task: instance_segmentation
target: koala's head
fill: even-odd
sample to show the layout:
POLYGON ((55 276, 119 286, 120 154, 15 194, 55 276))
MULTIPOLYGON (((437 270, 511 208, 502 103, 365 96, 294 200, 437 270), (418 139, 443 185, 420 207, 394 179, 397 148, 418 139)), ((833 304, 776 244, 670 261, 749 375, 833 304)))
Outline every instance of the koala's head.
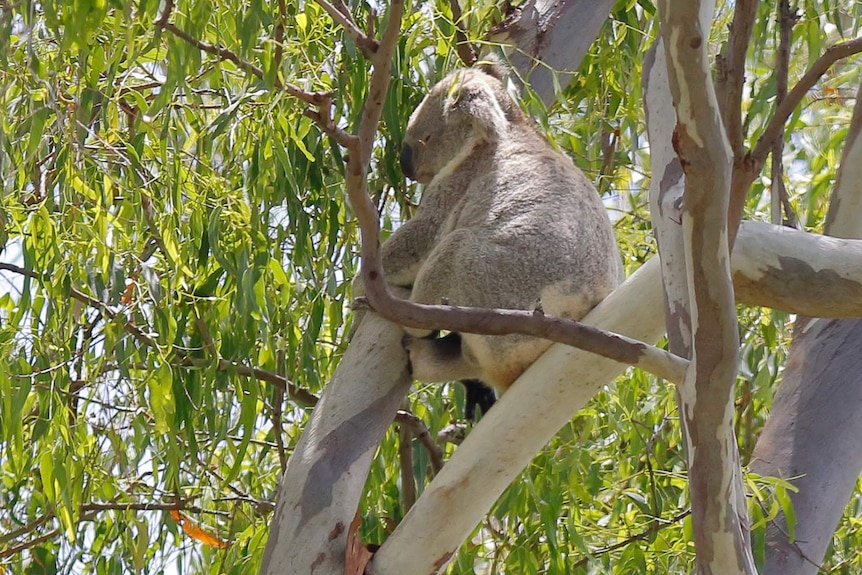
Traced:
POLYGON ((506 132, 511 122, 521 117, 520 109, 507 93, 500 79, 498 67, 491 66, 458 70, 450 74, 433 87, 411 116, 405 134, 401 157, 401 164, 405 175, 419 182, 426 183, 453 161, 460 162, 478 145, 496 141, 506 132))

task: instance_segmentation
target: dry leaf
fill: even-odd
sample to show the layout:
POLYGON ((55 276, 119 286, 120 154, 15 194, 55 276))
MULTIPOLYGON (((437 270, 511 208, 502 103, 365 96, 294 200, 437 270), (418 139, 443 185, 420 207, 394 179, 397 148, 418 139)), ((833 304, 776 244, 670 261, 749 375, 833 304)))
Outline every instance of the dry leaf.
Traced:
POLYGON ((229 547, 230 543, 208 532, 201 528, 190 519, 175 510, 170 510, 169 513, 174 520, 180 525, 185 533, 191 537, 211 547, 220 549, 229 547))

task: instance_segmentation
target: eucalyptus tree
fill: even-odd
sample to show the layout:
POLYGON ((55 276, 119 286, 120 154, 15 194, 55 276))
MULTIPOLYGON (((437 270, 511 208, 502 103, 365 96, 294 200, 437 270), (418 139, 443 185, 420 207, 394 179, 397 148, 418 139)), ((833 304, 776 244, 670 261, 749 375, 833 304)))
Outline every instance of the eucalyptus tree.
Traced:
POLYGON ((530 2, 515 6, 486 3, 156 2, 19 2, 0 6, 0 176, 0 340, 1 566, 12 572, 344 572, 369 560, 363 543, 384 543, 371 562, 376 573, 434 572, 448 562, 452 573, 684 572, 810 573, 820 564, 837 572, 858 572, 858 389, 858 321, 860 313, 859 167, 858 16, 853 2, 764 3, 530 2), (456 385, 411 390, 396 320, 470 329, 470 317, 444 307, 424 316, 371 288, 368 313, 348 346, 350 284, 361 254, 372 271, 378 234, 409 216, 420 193, 406 184, 396 163, 407 116, 437 77, 490 51, 506 54, 525 108, 555 143, 572 155, 608 199, 630 279, 584 320, 604 332, 571 325, 553 337, 596 353, 556 344, 456 447, 431 439, 449 432, 465 400, 456 385))

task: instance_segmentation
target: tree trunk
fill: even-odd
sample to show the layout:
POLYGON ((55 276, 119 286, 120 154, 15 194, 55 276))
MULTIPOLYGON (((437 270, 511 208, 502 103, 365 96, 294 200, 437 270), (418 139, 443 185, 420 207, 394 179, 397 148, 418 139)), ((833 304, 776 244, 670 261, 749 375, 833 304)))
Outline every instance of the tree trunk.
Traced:
POLYGON ((260 573, 264 575, 343 575, 348 527, 355 516, 372 458, 385 432, 391 423, 412 381, 407 369, 406 353, 401 345, 404 330, 369 311, 363 319, 338 367, 306 424, 301 437, 290 458, 279 487, 279 494, 260 573))
POLYGON ((816 573, 862 467, 862 451, 859 439, 862 435, 862 320, 801 319, 797 326, 780 389, 775 397, 769 418, 753 452, 751 472, 790 479, 799 492, 790 494, 796 519, 794 539, 784 517, 780 516, 768 526, 763 573, 767 575, 799 575, 816 573))
MULTIPOLYGON (((792 538, 785 518, 782 514, 767 529, 764 569, 765 575, 807 575, 816 573, 862 468, 862 445, 859 440, 862 435, 862 320, 825 320, 799 317, 781 386, 776 394, 770 416, 755 447, 751 469, 758 474, 792 478, 799 492, 790 494, 796 521, 792 538)), ((826 234, 844 238, 862 238, 862 137, 862 85, 860 85, 826 224, 826 234)))
POLYGON ((738 340, 734 296, 730 272, 726 222, 731 173, 731 155, 718 110, 706 48, 714 8, 710 1, 681 3, 666 0, 657 4, 662 26, 661 36, 645 62, 645 94, 651 148, 654 157, 651 185, 651 205, 663 267, 669 347, 673 353, 692 358, 684 383, 677 386, 680 418, 689 470, 689 482, 697 572, 703 575, 736 573, 754 575, 755 569, 750 547, 744 490, 733 428, 733 393, 738 363, 738 340))

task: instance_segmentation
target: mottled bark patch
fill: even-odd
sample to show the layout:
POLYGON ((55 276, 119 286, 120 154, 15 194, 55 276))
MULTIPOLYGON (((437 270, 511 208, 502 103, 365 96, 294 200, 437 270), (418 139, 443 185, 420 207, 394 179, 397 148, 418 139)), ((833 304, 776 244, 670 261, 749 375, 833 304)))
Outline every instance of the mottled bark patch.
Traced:
POLYGON ((319 445, 322 451, 309 471, 300 502, 301 520, 297 523, 296 532, 304 529, 307 521, 331 505, 334 486, 362 454, 376 446, 378 439, 376 435, 367 433, 367 428, 374 425, 379 419, 377 415, 391 400, 385 395, 376 400, 363 410, 345 421, 321 440, 319 445))

